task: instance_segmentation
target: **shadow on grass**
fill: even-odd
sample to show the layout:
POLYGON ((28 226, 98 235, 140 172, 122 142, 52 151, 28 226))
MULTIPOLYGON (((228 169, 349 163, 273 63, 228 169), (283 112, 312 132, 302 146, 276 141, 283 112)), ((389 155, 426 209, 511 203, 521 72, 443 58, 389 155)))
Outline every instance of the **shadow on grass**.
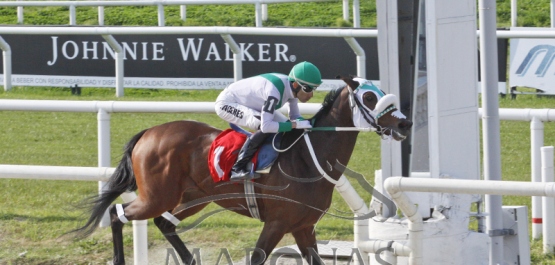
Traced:
POLYGON ((0 220, 3 221, 22 221, 43 222, 54 222, 69 221, 73 222, 76 221, 80 221, 84 220, 80 217, 62 216, 47 216, 41 217, 25 215, 13 214, 0 214, 0 220))

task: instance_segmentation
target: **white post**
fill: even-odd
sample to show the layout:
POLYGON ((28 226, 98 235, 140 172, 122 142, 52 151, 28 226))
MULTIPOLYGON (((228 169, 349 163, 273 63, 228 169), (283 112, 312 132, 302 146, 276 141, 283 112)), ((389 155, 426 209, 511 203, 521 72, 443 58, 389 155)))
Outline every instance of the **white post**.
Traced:
POLYGON ((11 81, 12 77, 12 60, 11 55, 12 55, 10 46, 9 45, 1 36, 0 38, 0 48, 2 49, 3 53, 3 66, 4 86, 4 90, 7 91, 11 90, 12 85, 11 81))
MULTIPOLYGON (((147 220, 132 220, 133 228, 133 239, 134 245, 133 249, 134 259, 134 265, 148 265, 148 247, 147 224, 147 220)), ((120 196, 125 203, 133 202, 137 197, 135 192, 127 192, 120 195, 120 196)))
MULTIPOLYGON (((23 24, 24 22, 24 13, 23 6, 18 6, 17 9, 17 18, 18 22, 16 23, 20 24, 23 24)), ((22 0, 18 0, 16 1, 20 1, 22 0)))
POLYGON ((357 62, 357 76, 361 77, 362 78, 366 78, 366 58, 364 49, 358 43, 355 38, 351 37, 344 37, 344 38, 355 53, 356 54, 357 62))
POLYGON ((255 3, 255 23, 256 27, 262 27, 262 8, 260 2, 256 2, 258 3, 255 3))
POLYGON ((346 21, 350 20, 349 19, 349 0, 343 0, 343 6, 342 4, 343 10, 343 19, 346 21))
POLYGON ((112 35, 101 35, 109 44, 116 54, 115 63, 116 93, 116 97, 123 97, 124 95, 123 79, 124 75, 124 57, 123 50, 122 46, 118 43, 112 35))
MULTIPOLYGON (((531 182, 541 182, 541 169, 540 150, 543 145, 544 141, 544 125, 542 121, 535 117, 533 116, 530 127, 531 131, 531 182)), ((542 235, 542 198, 535 195, 532 199, 532 239, 539 239, 542 235)))
POLYGON ((550 10, 551 26, 553 28, 555 28, 555 0, 551 0, 550 5, 550 10))
POLYGON ((242 79, 242 51, 238 44, 235 42, 231 35, 227 34, 221 34, 221 36, 228 45, 230 49, 233 53, 234 67, 234 81, 238 81, 238 80, 242 79))
POLYGON ((262 4, 262 19, 263 21, 267 21, 268 19, 268 9, 267 4, 262 4))
MULTIPOLYGON (((110 149, 110 114, 103 109, 99 109, 97 114, 98 132, 98 167, 110 167, 111 158, 110 149)), ((110 226, 110 219, 107 211, 106 211, 100 223, 100 227, 105 227, 110 226)), ((99 193, 101 195, 106 188, 107 182, 99 181, 98 184, 99 193)))
POLYGON ((98 22, 99 26, 103 26, 104 24, 104 7, 102 6, 98 6, 98 22))
POLYGON ((69 25, 76 25, 76 10, 75 5, 70 5, 69 8, 69 25))
POLYGON ((133 252, 134 256, 134 265, 148 265, 148 245, 147 230, 147 226, 148 220, 132 220, 133 228, 133 234, 134 248, 133 252))
POLYGON ((517 25, 517 0, 511 0, 511 27, 516 27, 517 25))
POLYGON ((359 28, 361 27, 360 22, 360 7, 359 0, 353 0, 353 24, 354 28, 359 28))
POLYGON ((181 5, 180 8, 180 14, 181 20, 186 21, 186 5, 181 5))
POLYGON ((162 4, 158 4, 158 26, 165 26, 165 21, 164 6, 162 4))
MULTIPOLYGON (((543 197, 543 229, 544 233, 543 240, 543 254, 553 254, 555 251, 555 198, 551 197, 543 197)), ((551 182, 555 182, 554 171, 554 148, 552 145, 547 147, 541 147, 542 176, 542 180, 544 183, 551 182)))

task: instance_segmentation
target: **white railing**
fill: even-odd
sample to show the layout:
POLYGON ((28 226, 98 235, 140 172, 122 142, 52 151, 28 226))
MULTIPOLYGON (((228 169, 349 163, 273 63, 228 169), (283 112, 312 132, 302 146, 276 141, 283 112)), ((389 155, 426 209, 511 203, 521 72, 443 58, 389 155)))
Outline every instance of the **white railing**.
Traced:
MULTIPOLYGON (((76 101, 54 100, 0 100, 0 111, 45 111, 68 112, 97 112, 98 134, 98 154, 99 168, 38 166, 0 165, 0 178, 82 180, 99 181, 99 192, 103 191, 104 182, 114 169, 110 168, 110 114, 130 112, 155 113, 163 112, 168 113, 214 113, 214 102, 162 102, 135 102, 113 101, 76 101)), ((543 137, 544 133, 543 122, 555 122, 555 109, 500 109, 499 116, 501 120, 526 121, 531 121, 532 147, 532 182, 541 182, 541 172, 540 149, 543 145, 543 137)), ((136 263, 147 260, 146 229, 146 221, 134 221, 134 252, 136 263)), ((302 114, 315 114, 322 104, 315 103, 300 103, 300 109, 302 114)), ((539 204, 533 201, 532 217, 541 218, 541 197, 536 197, 540 199, 539 204), (540 216, 533 215, 539 208, 540 216)), ((130 201, 134 199, 134 194, 123 194, 124 201, 130 201)), ((364 234, 362 229, 357 234, 364 234)), ((107 225, 105 219, 102 225, 107 225)))
MULTIPOLYGON (((23 7, 36 6, 65 6, 69 7, 69 25, 77 25, 76 20, 76 7, 85 6, 94 6, 98 7, 98 25, 104 25, 104 6, 157 6, 158 26, 165 26, 165 17, 164 6, 171 6, 180 5, 180 16, 182 20, 186 21, 186 5, 225 5, 248 4, 254 4, 255 8, 255 23, 256 27, 263 27, 262 22, 268 20, 267 4, 291 3, 312 2, 327 2, 336 0, 171 0, 109 1, 100 0, 98 1, 4 1, 0 2, 0 6, 17 7, 17 12, 18 24, 24 24, 24 14, 23 7)), ((360 27, 360 13, 359 0, 353 0, 353 25, 356 29, 360 27)), ((343 19, 349 21, 349 0, 343 0, 343 19)))
MULTIPOLYGON (((499 115, 501 120, 524 121, 530 121, 531 143, 531 182, 542 182, 541 169, 541 149, 544 145, 544 127, 543 122, 555 122, 555 109, 499 109, 499 115)), ((532 219, 532 239, 540 239, 543 233, 542 222, 543 224, 542 215, 542 197, 536 196, 532 196, 532 203, 531 215, 532 219)), ((479 115, 482 115, 481 110, 479 115)))

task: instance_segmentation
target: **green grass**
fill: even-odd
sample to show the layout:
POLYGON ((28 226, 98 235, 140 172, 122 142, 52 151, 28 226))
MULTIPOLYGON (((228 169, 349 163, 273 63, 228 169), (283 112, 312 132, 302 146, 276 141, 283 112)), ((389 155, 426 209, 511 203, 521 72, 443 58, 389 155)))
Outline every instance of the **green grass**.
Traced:
MULTIPOLYGON (((2 233, 0 243, 0 263, 51 264, 87 264, 92 261, 104 264, 111 256, 111 239, 108 229, 101 229, 91 237, 81 241, 76 241, 66 237, 58 238, 62 234, 83 224, 84 217, 71 206, 97 191, 97 183, 79 182, 2 179, 0 183, 3 199, 0 203, 0 224, 2 233), (25 258, 18 258, 19 253, 26 252, 25 258)), ((67 113, 2 111, 0 115, 0 124, 7 124, 0 128, 1 139, 0 144, 0 164, 54 165, 61 166, 97 166, 97 148, 96 113, 67 113)), ((184 234, 193 247, 209 247, 213 238, 222 237, 234 244, 225 244, 218 247, 235 247, 230 250, 235 259, 243 255, 244 248, 251 247, 255 244, 261 226, 260 222, 229 213, 222 213, 210 218, 197 228, 184 234)), ((112 166, 116 165, 121 155, 121 149, 131 136, 145 128, 168 121, 183 119, 194 119, 209 123, 217 127, 224 128, 225 124, 213 114, 130 114, 116 113, 111 115, 111 136, 112 166)), ((112 89, 85 89, 80 97, 72 96, 67 89, 18 88, 8 92, 0 92, 0 98, 96 100, 115 100, 112 89), (111 90, 108 97, 106 90, 111 90)), ((218 90, 208 91, 139 90, 127 89, 125 100, 188 101, 214 101, 218 90)), ((348 221, 327 217, 317 227, 322 239, 352 239, 352 224, 348 221)), ((362 172, 367 168, 379 168, 379 156, 368 159, 368 155, 359 155, 353 159, 353 169, 362 172)), ((357 149, 359 153, 369 150, 379 150, 379 140, 375 135, 361 134, 357 149)), ((151 223, 148 230, 152 245, 163 243, 162 236, 155 226, 151 223)), ((348 207, 337 197, 332 212, 348 212, 348 207)), ((131 255, 131 232, 126 231, 127 253, 131 255)), ((312 102, 321 102, 326 92, 317 92, 312 102)), ((213 206, 207 208, 201 215, 217 208, 213 206)), ((282 244, 292 244, 291 238, 284 240, 282 244)), ((366 176, 372 176, 373 172, 366 172, 366 176)))
MULTIPOLYGON (((112 257, 110 229, 100 229, 90 237, 83 240, 75 240, 70 237, 60 237, 66 232, 83 224, 84 216, 71 206, 97 191, 97 184, 91 182, 20 180, 1 179, 0 187, 0 264, 105 264, 112 257)), ((54 165, 65 166, 97 166, 97 140, 96 113, 65 113, 0 111, 0 164, 54 165)), ((161 101, 214 101, 219 90, 180 90, 126 89, 124 98, 114 98, 115 89, 83 88, 81 97, 72 96, 68 88, 16 87, 8 93, 0 91, 1 99, 120 100, 161 101)), ((217 249, 229 247, 234 261, 239 261, 244 255, 244 248, 253 246, 261 229, 260 222, 233 214, 223 213, 211 217, 196 228, 181 235, 187 246, 217 249)), ((318 27, 350 27, 353 21, 342 21, 341 0, 327 3, 268 4, 269 18, 263 26, 318 27)), ((254 26, 254 5, 189 5, 187 9, 187 19, 183 22, 179 16, 179 7, 165 7, 167 26, 254 26)), ((129 114, 117 113, 111 115, 111 147, 112 167, 117 164, 124 144, 136 133, 145 128, 168 121, 183 119, 196 119, 224 129, 225 124, 213 114, 129 114)), ((530 123, 501 121, 502 175, 504 180, 530 181, 530 123)), ((373 170, 380 168, 379 148, 381 143, 376 135, 362 133, 359 137, 349 168, 361 173, 373 184, 373 170)), ((158 25, 155 7, 105 7, 105 25, 137 25, 154 26, 158 25)), ((549 0, 519 0, 518 26, 549 26, 549 0)), ((24 25, 67 25, 69 20, 67 7, 26 7, 24 25)), ((326 216, 318 225, 316 231, 320 240, 352 240, 352 222, 326 216)), ((500 106, 504 108, 553 108, 555 99, 523 95, 514 100, 500 98, 500 106)), ((362 27, 376 27, 375 0, 360 0, 362 27)), ((97 25, 97 9, 93 7, 78 7, 77 12, 77 25, 97 25)), ((532 241, 532 264, 555 264, 555 257, 542 255, 541 241, 532 241)), ((510 26, 510 0, 497 1, 498 27, 510 26)), ((17 25, 16 8, 0 7, 0 25, 17 25)), ((154 248, 167 246, 157 228, 149 222, 149 247, 154 248)), ((545 123, 545 145, 555 145, 555 123, 545 123)), ((124 228, 127 262, 132 256, 132 232, 130 224, 124 228)), ((528 197, 504 196, 504 205, 531 205, 528 197)), ((350 211, 339 196, 335 193, 331 211, 350 211)), ((325 93, 319 91, 311 102, 321 102, 325 93)), ((279 245, 293 244, 292 237, 286 236, 279 245)), ((206 213, 217 208, 212 205, 199 214, 206 213)), ((370 197, 361 191, 365 201, 370 197)), ((186 226, 190 221, 185 220, 180 226, 186 226)))
MULTIPOLYGON (((92 236, 83 240, 75 240, 69 237, 59 237, 64 233, 83 224, 84 217, 71 206, 97 191, 97 184, 88 182, 21 180, 2 179, 0 183, 3 198, 0 203, 0 264, 104 264, 112 256, 110 229, 100 229, 92 236), (24 257, 19 257, 19 253, 26 253, 24 257)), ((3 111, 0 115, 0 136, 0 164, 54 165, 63 166, 97 166, 97 150, 96 113, 31 112, 3 111)), ((191 247, 214 248, 229 247, 234 261, 242 258, 244 249, 254 245, 261 227, 260 222, 229 213, 222 213, 211 217, 196 228, 181 235, 191 247), (223 239, 214 242, 214 237, 223 239)), ((121 154, 121 148, 130 137, 142 129, 168 121, 183 119, 196 119, 224 129, 225 124, 213 114, 171 114, 113 113, 111 117, 111 144, 112 166, 116 166, 121 154)), ((501 121, 502 171, 504 180, 530 181, 530 139, 529 122, 501 121)), ((81 96, 72 96, 68 89, 16 88, 9 92, 0 92, 0 98, 53 99, 76 100, 116 100, 113 89, 84 89, 81 96)), ((349 168, 364 174, 368 181, 373 183, 373 170, 380 168, 379 149, 379 139, 375 134, 361 133, 349 168)), ((213 101, 218 94, 218 90, 191 91, 134 89, 126 89, 124 100, 181 101, 213 101)), ((352 240, 352 222, 327 216, 318 224, 317 231, 320 240, 352 240)), ((553 98, 521 95, 515 100, 500 98, 500 106, 506 108, 550 108, 555 103, 553 98)), ((165 240, 151 221, 149 227, 150 248, 164 246, 165 240)), ((555 145, 555 123, 545 123, 545 145, 555 145)), ((526 197, 504 196, 504 205, 530 205, 530 199, 526 197)), ((339 196, 335 193, 331 213, 349 212, 348 208, 339 196)), ((550 263, 552 259, 541 254, 541 243, 533 242, 533 260, 550 263)), ((124 230, 128 260, 132 255, 132 238, 130 225, 124 230)), ((312 102, 321 102, 326 92, 317 92, 312 102)), ((282 240, 281 245, 293 244, 293 239, 289 236, 282 240)), ((199 214, 204 214, 216 209, 216 206, 210 206, 199 214)), ((371 197, 359 189, 361 194, 367 202, 371 197)), ((194 217, 183 222, 180 226, 186 226, 194 217)))

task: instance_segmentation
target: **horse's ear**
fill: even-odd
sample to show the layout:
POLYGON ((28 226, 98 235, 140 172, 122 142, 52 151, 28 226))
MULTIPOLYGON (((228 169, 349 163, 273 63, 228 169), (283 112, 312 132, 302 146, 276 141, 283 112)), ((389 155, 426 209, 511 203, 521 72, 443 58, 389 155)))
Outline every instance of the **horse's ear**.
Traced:
POLYGON ((353 76, 352 75, 346 76, 339 75, 335 78, 342 79, 351 89, 355 89, 360 85, 358 81, 353 80, 353 76))

